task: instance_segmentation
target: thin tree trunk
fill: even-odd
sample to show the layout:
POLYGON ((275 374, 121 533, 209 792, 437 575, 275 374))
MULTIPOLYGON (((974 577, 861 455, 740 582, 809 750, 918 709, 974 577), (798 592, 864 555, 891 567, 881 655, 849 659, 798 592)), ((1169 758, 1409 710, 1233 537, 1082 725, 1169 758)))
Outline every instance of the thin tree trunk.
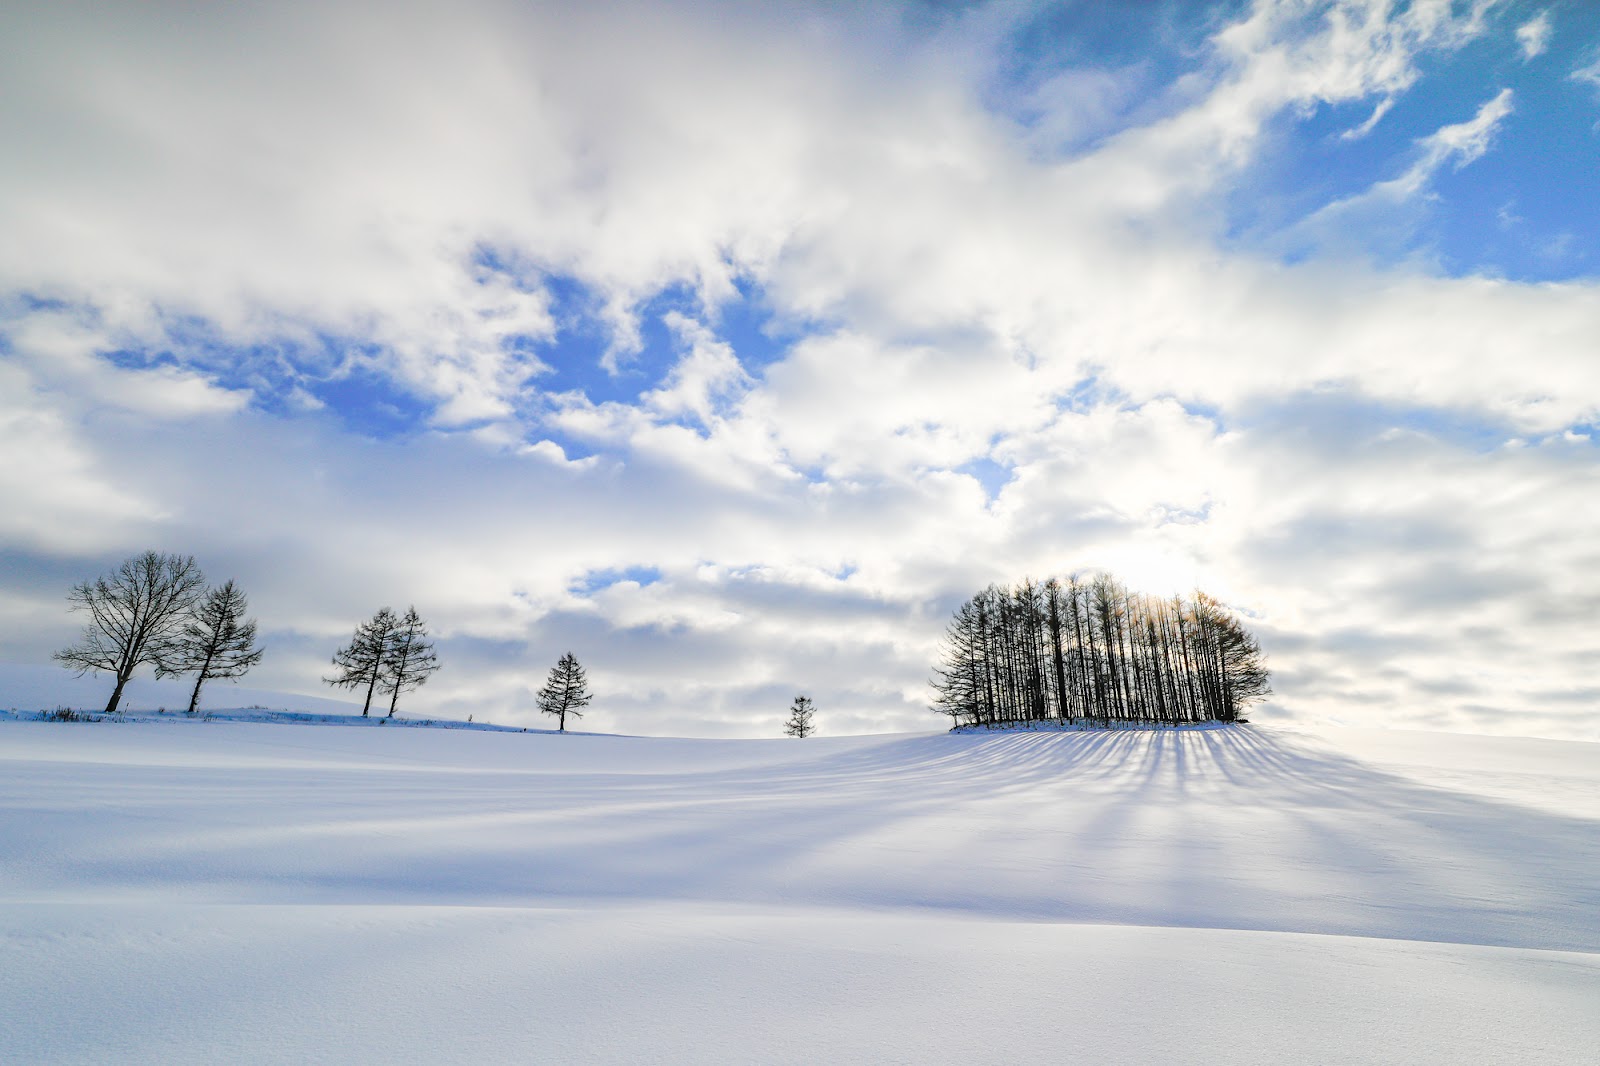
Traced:
POLYGON ((1062 627, 1060 616, 1060 601, 1059 586, 1051 585, 1047 591, 1048 621, 1050 636, 1050 649, 1054 674, 1057 709, 1057 717, 1064 720, 1070 715, 1066 685, 1062 627))
POLYGON ((1190 650, 1192 623, 1184 618, 1181 603, 1176 605, 1179 645, 1182 658, 1185 683, 1188 697, 1188 713, 1190 720, 1201 720, 1200 697, 1196 687, 1196 665, 1191 658, 1190 650))
POLYGON ((1077 667, 1075 682, 1082 715, 1085 719, 1089 718, 1093 702, 1093 692, 1086 659, 1084 632, 1080 620, 1078 586, 1075 579, 1070 587, 1071 591, 1069 603, 1071 609, 1074 632, 1074 639, 1077 667))
POLYGON ((1127 624, 1131 622, 1127 617, 1126 596, 1124 592, 1122 616, 1115 619, 1117 650, 1121 666, 1120 674, 1125 717, 1132 718, 1138 716, 1134 705, 1131 672, 1134 666, 1130 663, 1128 653, 1124 649, 1125 629, 1127 624))
POLYGON ((213 660, 213 655, 209 651, 201 668, 197 673, 196 679, 188 709, 189 714, 195 713, 201 688, 208 675, 210 665, 213 660))

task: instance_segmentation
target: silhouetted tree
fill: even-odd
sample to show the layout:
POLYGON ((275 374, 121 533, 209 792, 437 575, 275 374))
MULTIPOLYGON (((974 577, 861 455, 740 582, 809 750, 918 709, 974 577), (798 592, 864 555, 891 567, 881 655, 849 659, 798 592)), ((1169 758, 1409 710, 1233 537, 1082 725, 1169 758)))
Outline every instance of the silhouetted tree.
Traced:
POLYGON ((323 680, 332 686, 353 689, 366 689, 362 715, 368 716, 373 695, 383 678, 393 639, 400 621, 389 607, 379 608, 371 620, 358 624, 350 643, 335 652, 332 661, 337 673, 323 680))
POLYGON ((592 694, 587 691, 585 672, 571 652, 566 652, 551 670, 546 683, 536 695, 541 712, 558 716, 559 731, 564 732, 566 716, 582 717, 581 709, 592 701, 592 694))
POLYGON ((92 581, 78 584, 69 591, 69 609, 89 614, 80 642, 53 655, 54 659, 77 674, 107 672, 115 677, 115 685, 104 712, 116 712, 126 684, 140 665, 149 664, 161 669, 173 655, 175 639, 195 601, 204 590, 204 577, 193 556, 148 552, 126 559, 117 569, 92 581))
POLYGON ((817 729, 813 723, 814 709, 813 700, 803 695, 796 695, 790 710, 790 715, 784 730, 787 735, 803 739, 815 733, 817 729))
POLYGON ((1210 691, 1212 704, 1217 710, 1215 717, 1225 721, 1236 720, 1249 703, 1262 699, 1271 692, 1269 675, 1261 659, 1259 644, 1219 602, 1205 594, 1196 592, 1194 609, 1204 654, 1202 676, 1210 691))
POLYGON ((987 721, 989 717, 987 691, 986 646, 982 631, 981 606, 975 596, 959 608, 947 627, 943 665, 935 667, 934 689, 936 707, 952 717, 952 728, 964 718, 973 723, 987 721))
POLYGON ((396 710, 398 697, 401 691, 422 686, 439 667, 433 643, 427 639, 427 630, 415 607, 411 606, 392 632, 383 664, 383 675, 380 679, 380 686, 391 694, 391 701, 387 717, 393 718, 396 710))
POLYGON ((1101 722, 1126 721, 1170 723, 1206 720, 1237 721, 1246 705, 1270 695, 1270 679, 1257 641, 1230 610, 1199 591, 1192 600, 1157 600, 1133 594, 1107 574, 1095 574, 1088 582, 1026 581, 1014 588, 987 587, 958 609, 946 630, 941 657, 933 677, 934 709, 950 716, 953 725, 988 725, 1053 718, 1101 722))
POLYGON ((248 605, 246 596, 231 579, 222 585, 210 589, 194 607, 172 644, 172 654, 157 669, 158 676, 194 674, 195 680, 188 709, 189 713, 195 712, 203 683, 214 678, 235 678, 241 676, 261 660, 263 652, 255 647, 256 621, 244 618, 248 605))

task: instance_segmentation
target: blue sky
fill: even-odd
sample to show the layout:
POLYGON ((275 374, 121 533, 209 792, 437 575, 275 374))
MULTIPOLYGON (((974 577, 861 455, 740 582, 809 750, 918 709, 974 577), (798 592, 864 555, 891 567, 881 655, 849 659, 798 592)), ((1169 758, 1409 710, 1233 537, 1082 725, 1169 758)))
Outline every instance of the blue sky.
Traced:
POLYGON ((314 695, 330 651, 376 606, 414 603, 437 627, 445 669, 416 697, 418 709, 525 722, 547 665, 570 648, 592 669, 596 728, 712 735, 772 734, 795 690, 814 695, 827 732, 930 727, 925 683, 947 612, 983 583, 1105 567, 1153 593, 1205 586, 1255 618, 1279 681, 1269 717, 1596 738, 1588 620, 1600 603, 1595 528, 1600 116, 1600 10, 1583 3, 1411 2, 835 4, 527 4, 486 0, 460 5, 285 4, 258 11, 13 5, 0 28, 0 127, 11 147, 0 194, 0 441, 6 449, 0 659, 29 668, 73 638, 64 587, 146 547, 189 552, 251 592, 268 650, 253 685, 314 695))

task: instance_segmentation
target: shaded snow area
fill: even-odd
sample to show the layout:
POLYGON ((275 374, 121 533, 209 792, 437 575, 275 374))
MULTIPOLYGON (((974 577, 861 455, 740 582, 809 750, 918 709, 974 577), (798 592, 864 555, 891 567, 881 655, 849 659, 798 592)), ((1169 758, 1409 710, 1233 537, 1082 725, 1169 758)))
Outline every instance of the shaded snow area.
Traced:
POLYGON ((1569 1063, 1593 1060, 1600 1031, 1600 744, 1440 735, 1247 727, 1102 733, 1056 732, 722 741, 222 721, 59 723, 0 720, 0 1062, 446 1062, 1306 1062, 1569 1063))

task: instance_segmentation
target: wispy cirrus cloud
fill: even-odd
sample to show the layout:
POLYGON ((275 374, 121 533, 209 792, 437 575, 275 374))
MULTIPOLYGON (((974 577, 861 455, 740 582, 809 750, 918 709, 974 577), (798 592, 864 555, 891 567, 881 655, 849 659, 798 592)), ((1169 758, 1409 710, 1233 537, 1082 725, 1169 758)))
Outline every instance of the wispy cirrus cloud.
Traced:
POLYGON ((1321 207, 1282 236, 1287 244, 1331 249, 1404 248, 1419 221, 1418 212, 1426 208, 1426 196, 1436 178, 1445 168, 1461 169, 1482 157, 1492 144, 1495 133, 1512 110, 1513 90, 1505 89, 1481 105, 1471 119, 1443 126, 1414 142, 1412 162, 1398 175, 1374 182, 1370 187, 1321 207))
POLYGON ((1588 84, 1600 89, 1600 54, 1596 54, 1591 62, 1573 71, 1570 76, 1571 80, 1588 84))

